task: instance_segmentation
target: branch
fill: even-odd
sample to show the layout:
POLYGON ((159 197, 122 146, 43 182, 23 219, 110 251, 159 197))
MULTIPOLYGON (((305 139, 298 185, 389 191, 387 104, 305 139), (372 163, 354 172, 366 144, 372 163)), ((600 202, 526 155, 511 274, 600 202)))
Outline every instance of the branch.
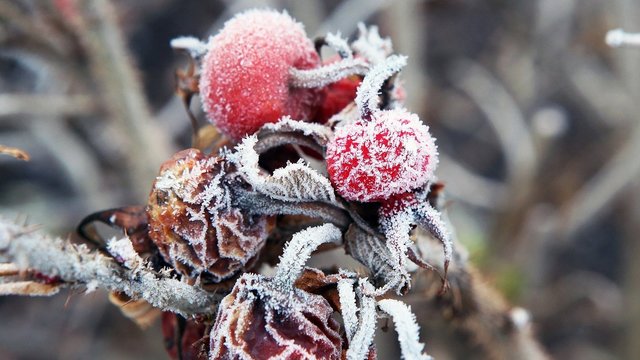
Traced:
POLYGON ((32 228, 17 225, 0 216, 0 260, 17 264, 22 269, 32 269, 50 277, 57 277, 67 286, 83 286, 90 290, 102 288, 123 293, 134 300, 143 299, 158 308, 187 316, 195 314, 214 314, 222 296, 210 293, 172 278, 168 274, 154 272, 145 265, 132 269, 125 268, 112 259, 97 252, 89 250, 86 246, 73 244, 68 241, 36 233, 32 228))

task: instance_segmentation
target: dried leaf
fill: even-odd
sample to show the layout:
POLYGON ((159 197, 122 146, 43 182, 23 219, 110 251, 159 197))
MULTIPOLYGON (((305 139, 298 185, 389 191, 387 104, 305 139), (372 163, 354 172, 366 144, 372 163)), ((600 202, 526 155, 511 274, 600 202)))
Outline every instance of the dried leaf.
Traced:
POLYGON ((392 316, 398 336, 401 348, 402 358, 406 360, 431 360, 432 358, 424 353, 424 344, 419 342, 419 327, 416 321, 415 315, 412 313, 411 308, 400 301, 392 299, 379 300, 378 305, 383 311, 392 316))

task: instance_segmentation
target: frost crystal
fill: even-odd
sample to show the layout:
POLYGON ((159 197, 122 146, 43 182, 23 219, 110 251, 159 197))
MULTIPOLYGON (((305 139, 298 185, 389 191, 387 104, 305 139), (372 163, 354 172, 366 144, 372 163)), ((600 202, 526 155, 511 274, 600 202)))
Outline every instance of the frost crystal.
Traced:
POLYGON ((378 301, 378 305, 383 311, 392 316, 399 339, 403 359, 408 360, 430 360, 433 358, 423 353, 424 344, 419 342, 419 327, 416 322, 415 316, 411 311, 410 307, 397 300, 388 299, 378 301))
POLYGON ((256 136, 244 137, 242 142, 238 144, 234 153, 228 155, 229 160, 235 163, 241 173, 245 176, 246 180, 256 191, 269 196, 274 199, 293 202, 308 201, 323 201, 335 204, 336 199, 333 188, 329 180, 307 165, 301 160, 297 163, 289 164, 283 168, 276 169, 271 177, 261 172, 259 165, 259 155, 254 148, 258 140, 256 136))
POLYGON ((362 23, 358 23, 359 36, 357 40, 352 43, 352 47, 355 51, 357 55, 361 56, 367 60, 371 64, 375 65, 385 60, 387 56, 393 52, 392 43, 389 38, 381 38, 379 34, 377 26, 372 26, 368 28, 362 23))
POLYGON ((392 55, 372 68, 365 77, 358 89, 355 101, 362 117, 367 117, 378 108, 380 91, 385 81, 398 72, 407 64, 407 56, 392 55))
POLYGON ((295 234, 292 239, 288 242, 280 259, 273 282, 279 287, 284 289, 291 288, 296 280, 300 275, 306 262, 314 251, 322 244, 331 242, 337 244, 341 242, 342 235, 339 229, 333 224, 325 224, 323 225, 309 228, 295 234))

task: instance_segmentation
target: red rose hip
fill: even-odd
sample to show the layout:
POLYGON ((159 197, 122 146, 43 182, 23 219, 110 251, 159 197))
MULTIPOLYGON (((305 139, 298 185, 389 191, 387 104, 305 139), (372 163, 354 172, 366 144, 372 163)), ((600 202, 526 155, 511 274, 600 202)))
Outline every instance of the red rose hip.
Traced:
POLYGON ((286 14, 270 10, 251 10, 240 14, 228 21, 220 32, 209 41, 209 49, 203 60, 200 87, 203 107, 209 118, 224 133, 236 140, 255 132, 264 124, 275 122, 283 116, 288 115, 297 120, 308 120, 312 118, 321 94, 319 89, 297 88, 290 86, 290 68, 308 69, 320 66, 320 60, 312 42, 307 36, 302 25, 286 14))
POLYGON ((437 149, 427 126, 422 123, 416 115, 401 109, 394 110, 374 111, 369 120, 362 120, 337 129, 334 137, 327 145, 326 161, 330 178, 338 193, 348 200, 364 202, 381 201, 395 195, 402 194, 420 187, 431 179, 437 163, 437 149))

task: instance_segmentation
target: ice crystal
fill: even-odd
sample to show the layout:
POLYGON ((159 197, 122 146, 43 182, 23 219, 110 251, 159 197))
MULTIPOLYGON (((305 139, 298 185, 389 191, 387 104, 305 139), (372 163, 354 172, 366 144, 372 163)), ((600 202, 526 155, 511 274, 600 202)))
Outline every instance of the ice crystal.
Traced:
POLYGON ((399 339, 400 346, 403 360, 431 360, 432 358, 424 353, 424 344, 419 342, 419 327, 416 321, 415 316, 411 311, 410 307, 397 300, 389 299, 379 300, 378 305, 383 311, 392 316, 399 339))
POLYGON ((343 38, 339 32, 337 34, 329 33, 324 38, 326 44, 338 54, 342 58, 353 58, 353 53, 346 39, 343 38))
POLYGON ((340 300, 341 312, 348 341, 351 341, 358 327, 358 317, 357 315, 358 309, 356 305, 356 296, 353 287, 355 282, 351 279, 343 279, 338 282, 337 287, 340 300))

